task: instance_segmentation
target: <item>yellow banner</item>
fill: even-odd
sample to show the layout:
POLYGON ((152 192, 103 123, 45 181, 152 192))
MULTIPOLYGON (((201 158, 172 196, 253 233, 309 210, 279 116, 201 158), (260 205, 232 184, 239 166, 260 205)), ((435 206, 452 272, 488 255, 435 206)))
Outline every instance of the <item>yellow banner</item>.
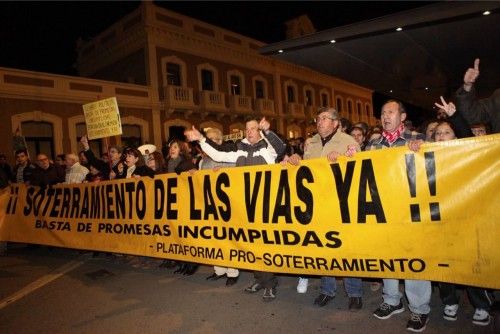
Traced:
POLYGON ((84 114, 87 130, 87 134, 89 140, 118 135, 122 135, 122 130, 120 116, 116 97, 108 98, 83 105, 84 114))
POLYGON ((3 191, 0 201, 0 236, 3 240, 124 253, 191 261, 206 264, 285 273, 342 276, 422 279, 449 282, 500 289, 500 203, 498 192, 500 181, 500 135, 487 136, 424 145, 417 154, 404 147, 359 153, 353 158, 341 158, 338 163, 330 164, 324 159, 303 161, 300 166, 269 165, 190 173, 161 175, 154 178, 132 179, 71 186, 59 185, 43 191, 37 188, 15 185, 3 191))

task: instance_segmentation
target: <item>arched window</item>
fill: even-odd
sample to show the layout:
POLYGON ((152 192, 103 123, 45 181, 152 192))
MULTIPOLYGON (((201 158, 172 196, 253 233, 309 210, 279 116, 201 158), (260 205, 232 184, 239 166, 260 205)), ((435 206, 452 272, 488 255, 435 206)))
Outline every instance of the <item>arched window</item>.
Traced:
POLYGON ((352 122, 353 110, 353 104, 352 100, 348 99, 347 102, 347 107, 349 121, 350 119, 352 122))
POLYGON ((327 89, 323 88, 320 92, 321 104, 322 107, 329 107, 330 105, 330 95, 327 89))
POLYGON ((235 70, 232 70, 227 72, 228 91, 229 95, 245 95, 245 81, 243 73, 239 71, 235 70))
POLYGON ((218 79, 218 73, 217 69, 213 66, 209 64, 205 63, 206 64, 201 64, 197 66, 198 76, 198 82, 200 90, 219 92, 218 79))
POLYGON ((267 99, 268 97, 268 86, 267 81, 263 76, 259 75, 252 77, 252 79, 254 90, 254 98, 259 99, 267 99))
POLYGON ((184 133, 185 130, 191 128, 192 124, 182 119, 172 119, 167 121, 163 124, 166 142, 167 143, 176 138, 179 139, 183 139, 185 138, 184 133))
POLYGON ((314 89, 309 85, 307 85, 303 87, 304 93, 304 105, 307 106, 312 106, 316 105, 315 100, 315 94, 314 89))
POLYGON ((121 117, 122 126, 121 145, 124 146, 130 146, 137 147, 149 142, 149 124, 147 121, 137 117, 131 116, 121 117))
POLYGON ((175 56, 170 56, 166 57, 162 57, 161 62, 163 79, 164 85, 170 85, 183 87, 187 87, 187 76, 186 63, 179 58, 175 56))
POLYGON ((342 113, 343 111, 343 98, 339 96, 337 96, 336 99, 336 108, 339 113, 342 113))
POLYGON ((122 124, 122 133, 121 137, 123 147, 134 147, 136 148, 142 145, 142 142, 141 129, 139 125, 122 124))
POLYGON ((358 120, 361 120, 362 118, 362 105, 360 101, 357 101, 356 104, 356 108, 358 120))
POLYGON ((296 103, 298 102, 297 95, 297 84, 291 80, 287 80, 284 84, 286 93, 286 102, 289 103, 296 103))
MULTIPOLYGON (((46 137, 49 132, 51 139, 51 152, 42 152, 53 157, 58 154, 64 153, 63 144, 63 135, 62 118, 58 116, 49 113, 45 113, 36 109, 35 111, 16 114, 11 116, 11 121, 13 132, 17 129, 20 129, 26 140, 31 137, 46 137), (36 129, 39 123, 40 128, 36 129)), ((48 150, 49 147, 46 140, 45 142, 40 144, 40 150, 47 148, 48 150)))
POLYGON ((36 155, 41 153, 45 154, 53 159, 55 158, 54 142, 53 137, 53 126, 51 123, 43 121, 39 122, 35 121, 26 121, 21 123, 21 131, 24 135, 29 154, 32 160, 35 160, 36 155))

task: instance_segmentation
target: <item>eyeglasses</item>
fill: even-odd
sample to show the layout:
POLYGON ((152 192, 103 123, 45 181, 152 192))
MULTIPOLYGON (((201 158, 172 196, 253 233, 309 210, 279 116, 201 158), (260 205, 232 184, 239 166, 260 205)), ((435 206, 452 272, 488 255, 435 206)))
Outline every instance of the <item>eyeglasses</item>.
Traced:
POLYGON ((327 119, 331 120, 335 120, 336 119, 331 117, 325 116, 319 116, 321 117, 317 117, 313 120, 317 123, 321 121, 323 121, 327 119))
POLYGON ((42 158, 44 159, 39 159, 36 161, 41 162, 47 161, 50 159, 46 158, 42 158))

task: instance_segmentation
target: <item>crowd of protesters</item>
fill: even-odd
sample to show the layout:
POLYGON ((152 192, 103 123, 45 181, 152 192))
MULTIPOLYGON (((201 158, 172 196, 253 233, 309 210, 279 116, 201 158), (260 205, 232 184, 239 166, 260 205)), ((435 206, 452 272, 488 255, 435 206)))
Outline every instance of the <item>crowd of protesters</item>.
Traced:
MULTIPOLYGON (((474 66, 466 71, 463 84, 455 94, 455 104, 442 97, 435 104, 438 109, 435 119, 427 120, 418 131, 409 125, 405 108, 401 101, 388 100, 381 108, 381 125, 371 127, 363 122, 353 124, 332 108, 320 108, 314 120, 317 132, 307 138, 297 138, 286 141, 270 129, 270 123, 264 118, 260 120, 251 120, 246 123, 245 138, 236 142, 223 142, 221 131, 213 128, 205 129, 203 134, 194 127, 185 132, 186 141, 178 139, 172 140, 164 151, 157 150, 143 154, 136 148, 109 147, 108 152, 97 158, 90 148, 86 135, 81 140, 83 150, 77 154, 73 153, 57 156, 53 163, 45 153, 38 154, 33 163, 29 158, 28 153, 24 148, 15 152, 16 165, 11 169, 4 154, 0 154, 0 185, 3 189, 11 182, 46 187, 59 183, 73 184, 136 177, 152 177, 157 174, 191 172, 201 169, 211 169, 279 163, 298 165, 302 159, 325 157, 333 163, 341 155, 352 157, 358 152, 406 145, 416 152, 422 143, 483 135, 500 132, 500 89, 487 99, 477 100, 475 96, 474 83, 479 75, 479 60, 475 59, 474 66)), ((420 280, 404 280, 404 288, 410 311, 407 329, 416 332, 422 332, 426 327, 430 310, 431 282, 420 280)), ((382 285, 383 304, 372 314, 378 318, 384 320, 404 311, 403 295, 399 289, 399 280, 395 279, 371 280, 371 287, 374 292, 382 285)), ((113 254, 119 258, 123 258, 135 267, 144 268, 158 267, 166 269, 175 269, 176 274, 193 275, 199 266, 192 263, 113 254)), ((477 287, 464 287, 475 310, 472 322, 477 325, 488 325, 491 320, 489 312, 492 302, 491 292, 477 287)), ((254 272, 255 280, 244 291, 248 293, 255 293, 263 289, 263 301, 273 301, 277 294, 278 278, 276 274, 264 272, 254 272)), ((457 285, 439 282, 444 319, 452 321, 457 320, 458 304, 457 285)), ((362 309, 362 280, 358 278, 344 278, 344 287, 349 298, 348 309, 353 310, 362 309)), ((335 277, 321 277, 320 293, 313 302, 321 308, 334 299, 337 289, 335 277)), ((238 281, 239 269, 216 267, 207 280, 214 281, 225 278, 227 286, 232 286, 238 281)), ((298 277, 297 293, 306 293, 310 277, 298 277)))

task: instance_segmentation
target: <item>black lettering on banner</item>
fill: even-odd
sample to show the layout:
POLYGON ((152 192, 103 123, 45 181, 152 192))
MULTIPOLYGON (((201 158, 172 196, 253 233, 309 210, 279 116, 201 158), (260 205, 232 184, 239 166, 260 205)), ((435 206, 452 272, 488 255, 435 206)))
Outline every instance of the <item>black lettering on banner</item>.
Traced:
POLYGON ((263 222, 265 223, 269 223, 269 216, 271 199, 270 198, 271 178, 272 174, 271 171, 265 171, 264 176, 265 176, 264 183, 264 188, 263 209, 263 222))
MULTIPOLYGON (((436 196, 436 169, 434 152, 424 152, 425 163, 425 167, 429 190, 431 196, 436 196)), ((415 155, 412 153, 405 155, 406 170, 410 194, 411 198, 416 198, 416 176, 415 155)), ((440 221, 441 219, 440 215, 439 202, 430 202, 429 205, 430 209, 431 221, 440 221)), ((421 222, 420 208, 418 203, 412 203, 410 206, 410 214, 412 222, 421 222)))
POLYGON ((314 179, 311 171, 308 167, 302 166, 297 170, 296 181, 297 197, 305 204, 305 208, 302 212, 300 206, 294 206, 294 213, 296 218, 300 224, 306 225, 310 223, 312 219, 314 206, 313 201, 313 196, 311 190, 305 186, 303 181, 305 180, 309 183, 313 183, 314 179))
POLYGON ((221 202, 225 205, 225 210, 223 206, 219 206, 219 212, 223 221, 228 222, 231 218, 231 207, 229 197, 222 188, 222 186, 226 187, 230 187, 230 181, 229 177, 227 173, 222 173, 217 177, 216 188, 216 192, 217 196, 221 202))
POLYGON ((178 216, 178 211, 172 208, 172 204, 176 203, 177 201, 177 197, 176 193, 173 192, 173 189, 177 187, 177 178, 169 178, 167 181, 167 206, 166 210, 167 215, 167 219, 172 220, 176 220, 178 216))
POLYGON ((92 223, 88 223, 78 222, 77 227, 77 232, 91 232, 92 227, 92 223))
POLYGON ((154 218, 157 219, 161 219, 163 214, 164 207, 165 193, 163 182, 163 181, 159 179, 155 179, 154 182, 154 218))
POLYGON ((133 194, 131 193, 135 192, 135 186, 136 188, 135 182, 129 182, 125 184, 125 189, 128 194, 128 205, 129 219, 132 219, 132 213, 133 209, 132 205, 133 201, 133 194))
MULTIPOLYGON (((106 194, 107 184, 105 187, 104 185, 100 187, 100 193, 101 209, 97 216, 100 218, 106 218, 106 214, 105 209, 107 206, 107 198, 106 194)), ((110 188, 112 188, 111 186, 110 188)))
MULTIPOLYGON (((436 169, 434 152, 424 152, 425 161, 426 173, 428 181, 428 184, 431 196, 436 196, 436 169)), ((439 202, 429 202, 430 209, 431 221, 440 221, 441 219, 440 215, 439 202)))
POLYGON ((114 184, 115 200, 115 205, 116 219, 121 219, 125 218, 125 195, 124 197, 125 191, 125 186, 122 182, 121 184, 114 184))
MULTIPOLYGON (((405 156, 406 172, 409 186, 410 195, 412 199, 416 197, 416 174, 415 157, 413 153, 407 154, 405 156)), ((410 204, 410 213, 412 222, 419 222, 421 221, 419 204, 412 203, 414 204, 410 204)))
POLYGON ((84 191, 82 199, 81 213, 80 218, 86 217, 84 218, 89 218, 88 214, 89 206, 89 197, 88 192, 89 188, 85 188, 84 191))
POLYGON ((59 213, 58 208, 59 204, 61 203, 60 198, 59 198, 62 193, 62 189, 60 188, 56 188, 54 194, 54 199, 50 213, 50 217, 57 217, 59 213))
POLYGON ((6 214, 15 214, 16 209, 17 205, 18 193, 19 188, 20 187, 11 185, 10 188, 10 195, 6 210, 6 214))
POLYGON ((80 188, 73 188, 73 201, 72 201, 70 217, 72 218, 76 218, 80 216, 80 201, 81 195, 80 188))
POLYGON ((329 243, 325 244, 326 247, 331 248, 340 248, 342 244, 342 242, 340 238, 338 238, 340 232, 336 231, 328 231, 325 235, 326 239, 333 243, 329 243))
POLYGON ((195 190, 193 185, 193 181, 191 176, 188 176, 189 189, 190 193, 190 219, 193 220, 201 220, 201 210, 195 208, 195 190))
POLYGON ((63 197, 61 209, 59 213, 59 217, 68 218, 69 213, 70 209, 71 199, 71 189, 67 188, 63 188, 63 197))
POLYGON ((42 212, 43 217, 44 216, 47 214, 49 207, 50 204, 52 200, 53 195, 54 197, 55 189, 53 188, 48 188, 46 191, 47 197, 46 195, 47 200, 46 200, 44 208, 42 212))
POLYGON ((376 182, 372 163, 371 159, 363 159, 362 162, 358 200, 358 223, 366 223, 366 215, 375 215, 377 223, 386 223, 385 214, 382 205, 376 182), (367 191, 366 190, 366 185, 368 187, 372 201, 368 202, 366 198, 367 191))
POLYGON ((93 186, 89 189, 91 190, 90 211, 90 218, 96 219, 99 218, 99 214, 101 206, 101 201, 99 193, 101 187, 97 186, 93 186))
POLYGON ((244 175, 245 197, 245 202, 247 215, 247 219, 249 223, 254 223, 255 219, 256 201, 257 203, 258 191, 260 186, 260 182, 262 177, 262 172, 255 172, 255 179, 252 194, 250 195, 251 184, 250 177, 251 173, 245 172, 244 175))
POLYGON ((29 187, 26 194, 26 198, 25 202, 26 202, 24 209, 23 207, 23 212, 24 216, 26 216, 30 215, 34 205, 32 197, 35 190, 33 187, 29 187))
POLYGON ((261 235, 260 231, 252 229, 249 229, 248 232, 248 239, 250 243, 254 243, 255 240, 260 238, 261 236, 261 235))
POLYGON ((424 271, 426 266, 424 261, 421 259, 411 259, 408 264, 409 267, 411 271, 416 272, 420 272, 424 271), (419 267, 416 267, 418 266, 414 264, 417 263, 419 267))
POLYGON ((210 176, 205 174, 203 183, 204 205, 204 215, 203 219, 206 221, 211 213, 214 217, 214 220, 218 220, 218 216, 217 212, 214 198, 211 191, 211 187, 210 176))
POLYGON ((141 179, 137 182, 136 195, 136 211, 137 217, 141 220, 145 217, 146 209, 147 209, 146 198, 146 192, 144 183, 141 179))
POLYGON ((300 241, 300 235, 294 231, 287 230, 283 230, 282 232, 283 238, 283 244, 286 245, 297 245, 300 241))
POLYGON ((34 210, 33 214, 36 216, 40 215, 39 214, 40 209, 44 199, 45 199, 45 191, 41 189, 39 189, 35 195, 34 198, 33 203, 34 201, 34 210))
POLYGON ((280 177, 279 181, 278 190, 276 197, 274 210, 273 214, 272 223, 278 223, 279 216, 285 216, 285 223, 291 224, 292 222, 290 204, 290 188, 288 182, 288 173, 286 169, 282 169, 280 173, 280 177))
POLYGON ((321 241, 317 235, 314 231, 307 231, 303 239, 302 246, 308 246, 311 244, 313 244, 318 247, 323 247, 323 245, 321 241))
POLYGON ((109 219, 115 219, 115 215, 113 203, 113 186, 112 184, 108 184, 105 186, 106 212, 106 218, 109 219))
POLYGON ((351 223, 350 215, 349 211, 348 198, 353 177, 353 174, 355 165, 355 161, 348 161, 346 167, 345 177, 342 177, 342 172, 338 163, 331 164, 331 169, 334 176, 337 193, 339 199, 340 211, 341 211, 342 223, 351 223))

